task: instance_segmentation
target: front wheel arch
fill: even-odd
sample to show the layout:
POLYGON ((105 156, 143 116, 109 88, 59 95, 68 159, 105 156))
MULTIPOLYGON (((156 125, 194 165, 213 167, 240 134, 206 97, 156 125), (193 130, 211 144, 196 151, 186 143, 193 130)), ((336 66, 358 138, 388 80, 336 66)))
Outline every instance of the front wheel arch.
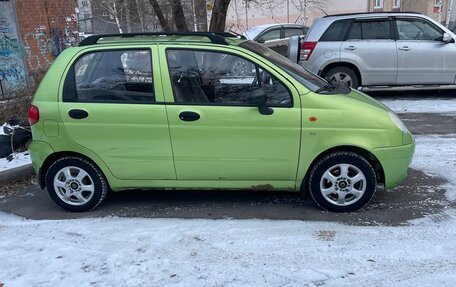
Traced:
POLYGON ((329 71, 334 68, 339 67, 345 67, 350 69, 354 71, 354 72, 357 76, 359 81, 359 87, 361 87, 363 83, 362 78, 360 71, 357 66, 351 63, 345 62, 336 62, 334 63, 328 64, 327 66, 322 69, 319 73, 320 76, 324 77, 328 71, 329 71))
POLYGON ((374 169, 376 173, 377 183, 384 184, 385 182, 385 176, 383 168, 380 162, 376 156, 369 151, 359 147, 353 146, 338 146, 326 150, 320 153, 312 162, 309 166, 303 179, 299 190, 307 196, 309 192, 306 187, 308 186, 310 172, 315 164, 322 158, 329 154, 336 152, 353 152, 358 154, 363 157, 371 164, 374 169))

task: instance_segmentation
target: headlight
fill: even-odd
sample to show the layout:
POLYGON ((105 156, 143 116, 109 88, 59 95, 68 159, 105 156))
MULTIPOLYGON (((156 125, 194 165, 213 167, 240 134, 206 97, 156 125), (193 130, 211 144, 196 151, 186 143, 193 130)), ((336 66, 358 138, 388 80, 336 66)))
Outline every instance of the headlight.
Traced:
POLYGON ((399 118, 397 115, 392 112, 388 112, 389 115, 391 119, 398 129, 400 129, 403 133, 410 134, 411 134, 409 130, 407 128, 399 118))

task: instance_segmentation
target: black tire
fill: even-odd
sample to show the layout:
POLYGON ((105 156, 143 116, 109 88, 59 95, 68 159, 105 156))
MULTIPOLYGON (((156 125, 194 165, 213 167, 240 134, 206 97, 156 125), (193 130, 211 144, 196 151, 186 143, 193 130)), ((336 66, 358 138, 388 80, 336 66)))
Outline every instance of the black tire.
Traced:
POLYGON ((82 212, 94 209, 104 200, 108 192, 109 188, 106 178, 98 167, 94 164, 86 159, 75 156, 68 156, 57 160, 51 165, 46 174, 46 179, 45 179, 47 190, 51 198, 57 205, 66 210, 73 212, 82 212), (54 187, 54 179, 59 171, 66 167, 75 167, 83 170, 89 175, 94 187, 91 198, 86 203, 78 205, 73 205, 67 203, 57 195, 57 191, 54 187))
POLYGON ((326 72, 323 76, 326 79, 332 79, 335 74, 340 73, 348 75, 352 80, 350 85, 349 86, 354 89, 358 88, 360 84, 360 80, 356 73, 351 69, 347 67, 343 66, 340 66, 332 68, 326 72))
MULTIPOLYGON (((376 191, 376 187, 377 183, 376 178, 376 174, 372 166, 365 158, 354 152, 334 152, 325 156, 319 160, 312 166, 309 178, 308 187, 312 198, 318 206, 325 210, 335 212, 354 212, 366 206, 372 198, 376 191), (326 171, 331 170, 333 167, 345 164, 351 165, 350 170, 347 174, 351 172, 356 174, 355 168, 362 172, 366 180, 358 184, 365 185, 364 193, 358 197, 354 197, 349 191, 344 195, 344 201, 348 196, 348 203, 342 206, 332 202, 324 196, 321 187, 321 183, 324 179, 322 178, 326 171), (350 203, 350 198, 354 202, 350 203)), ((337 183, 332 185, 336 188, 340 188, 337 183)), ((331 193, 328 197, 335 196, 335 193, 331 193)), ((337 180, 344 179, 341 175, 337 180)), ((347 178, 352 179, 349 175, 347 178)), ((354 185, 359 183, 352 183, 354 185)), ((349 180, 349 186, 351 183, 349 180)))

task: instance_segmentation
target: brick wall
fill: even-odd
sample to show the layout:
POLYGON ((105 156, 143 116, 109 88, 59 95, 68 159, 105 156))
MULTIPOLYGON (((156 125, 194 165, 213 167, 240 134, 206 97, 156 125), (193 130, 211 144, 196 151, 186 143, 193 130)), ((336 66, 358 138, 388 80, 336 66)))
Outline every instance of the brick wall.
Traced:
POLYGON ((37 83, 58 54, 60 54, 62 50, 75 42, 77 37, 77 24, 75 16, 75 0, 15 0, 16 11, 20 34, 23 45, 26 65, 28 70, 29 77, 32 85, 37 83))

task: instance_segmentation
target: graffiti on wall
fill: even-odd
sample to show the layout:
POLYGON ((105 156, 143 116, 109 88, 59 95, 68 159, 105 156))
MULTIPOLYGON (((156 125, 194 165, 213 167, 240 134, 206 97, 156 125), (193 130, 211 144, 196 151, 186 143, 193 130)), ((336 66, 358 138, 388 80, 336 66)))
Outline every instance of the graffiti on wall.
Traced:
POLYGON ((14 20, 11 2, 0 2, 0 98, 4 98, 12 96, 23 89, 27 86, 26 79, 26 73, 22 56, 22 50, 19 38, 17 32, 17 28, 14 20))

